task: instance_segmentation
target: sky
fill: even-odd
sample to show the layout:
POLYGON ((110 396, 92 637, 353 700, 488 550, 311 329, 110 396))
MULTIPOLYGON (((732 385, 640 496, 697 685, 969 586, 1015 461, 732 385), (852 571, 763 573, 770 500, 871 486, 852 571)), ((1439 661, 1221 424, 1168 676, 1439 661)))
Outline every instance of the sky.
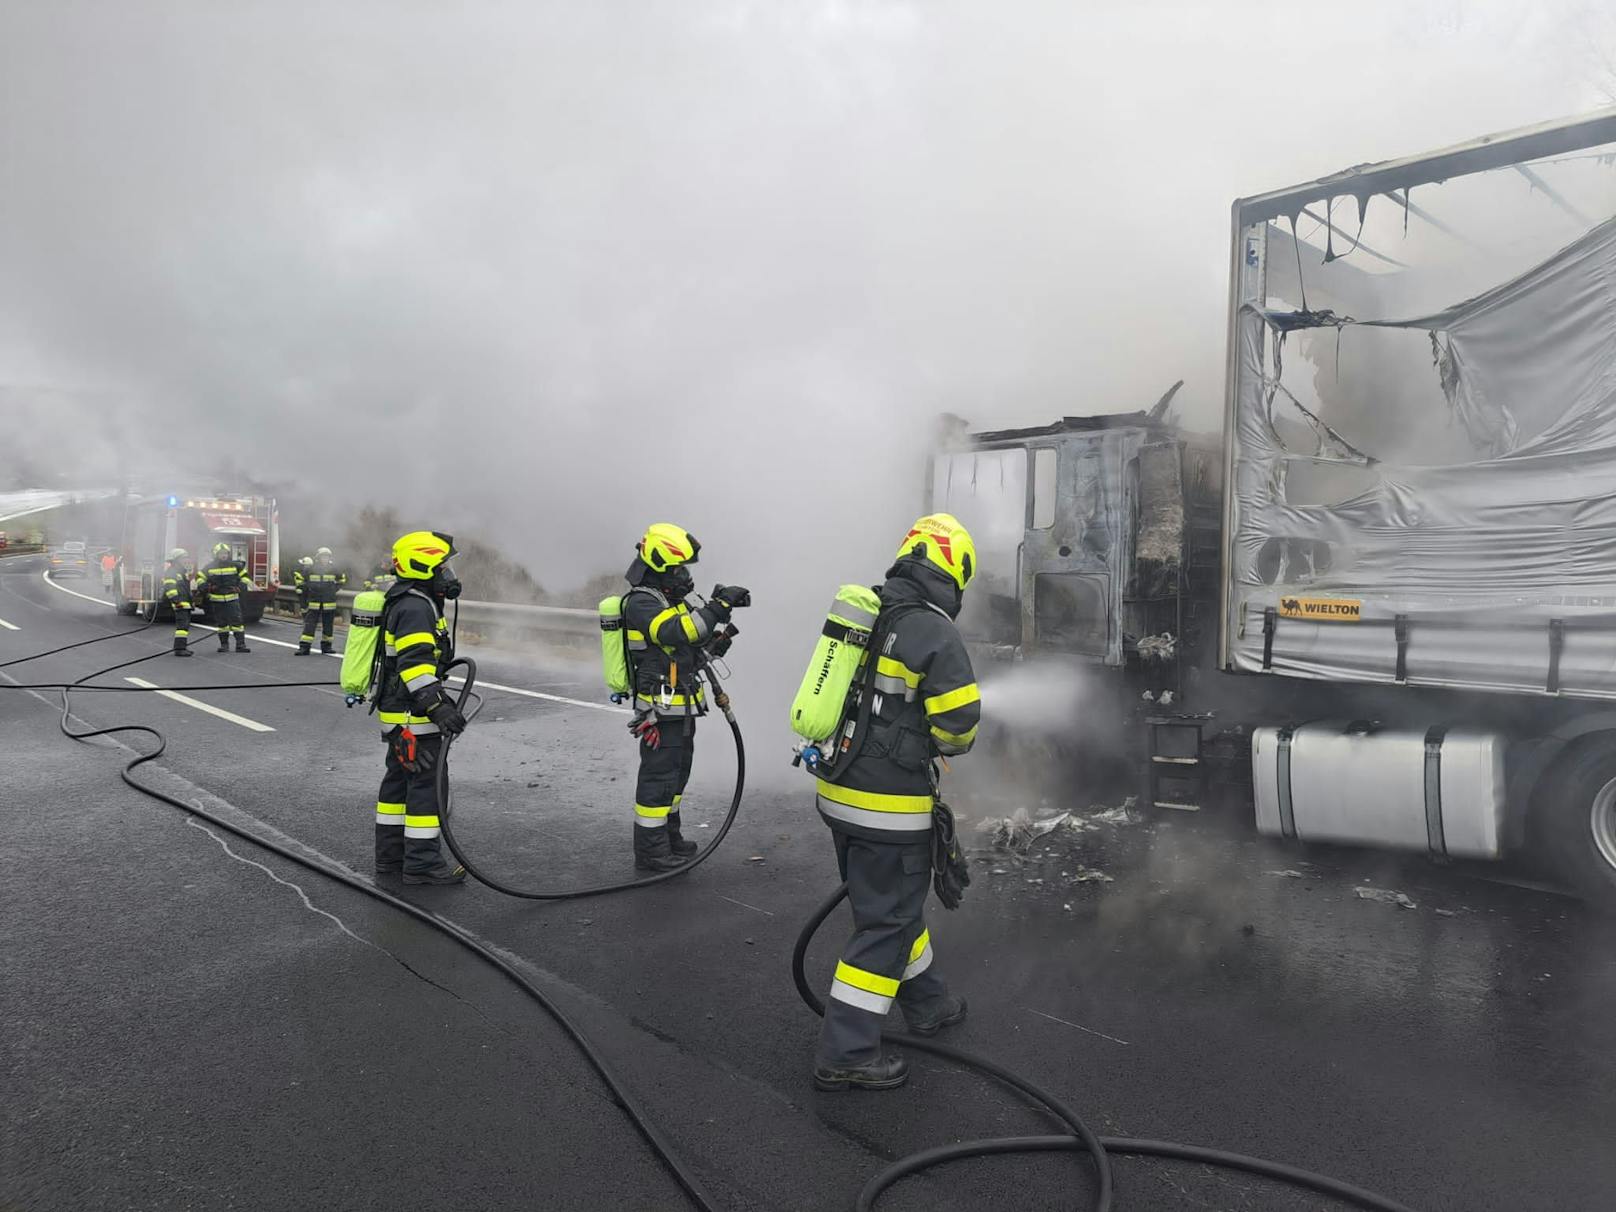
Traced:
POLYGON ((337 518, 363 503, 498 544, 552 587, 623 566, 646 522, 674 519, 701 537, 710 576, 821 609, 841 581, 875 579, 918 509, 931 419, 946 409, 985 427, 1147 407, 1178 377, 1186 416, 1213 428, 1221 407, 1230 201, 1332 171, 1616 102, 1616 20, 1598 3, 1401 0, 1328 7, 1248 0, 1215 3, 903 0, 703 0, 483 3, 0 0, 0 489, 43 469, 66 483, 244 469, 337 518))

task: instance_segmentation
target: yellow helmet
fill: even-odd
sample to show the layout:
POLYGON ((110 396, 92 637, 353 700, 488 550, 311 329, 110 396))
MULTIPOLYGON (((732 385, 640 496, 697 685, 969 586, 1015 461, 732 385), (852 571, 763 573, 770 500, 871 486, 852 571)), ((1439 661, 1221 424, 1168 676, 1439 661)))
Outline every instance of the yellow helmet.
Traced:
POLYGON ((962 592, 974 576, 976 569, 976 554, 974 542, 969 532, 952 514, 940 513, 925 516, 917 520, 906 536, 897 554, 898 559, 912 558, 928 563, 949 576, 962 592))
POLYGON ((688 531, 672 523, 655 523, 648 528, 638 546, 638 552, 641 560, 654 571, 661 572, 673 567, 697 562, 701 544, 688 531))
POLYGON ((417 531, 402 536, 394 543, 392 551, 393 567, 400 576, 408 579, 429 580, 437 569, 450 557, 454 550, 452 537, 439 532, 417 531))

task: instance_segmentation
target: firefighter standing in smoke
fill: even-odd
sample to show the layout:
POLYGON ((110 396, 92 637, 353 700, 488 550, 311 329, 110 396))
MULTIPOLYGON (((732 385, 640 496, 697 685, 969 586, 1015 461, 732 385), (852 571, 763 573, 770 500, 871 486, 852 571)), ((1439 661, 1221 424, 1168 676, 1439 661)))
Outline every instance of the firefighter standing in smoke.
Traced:
POLYGON ((621 599, 634 699, 635 718, 631 729, 639 741, 640 766, 637 780, 633 842, 636 868, 663 872, 685 863, 699 848, 682 836, 680 804, 692 770, 695 718, 706 711, 702 687, 696 675, 696 650, 722 655, 729 637, 719 638, 718 627, 729 621, 732 610, 750 605, 749 591, 738 586, 717 586, 710 601, 693 609, 683 600, 695 589, 690 567, 698 559, 700 543, 685 530, 670 523, 656 523, 647 528, 625 577, 631 588, 621 599))
POLYGON ((304 607, 302 630, 296 655, 310 655, 317 625, 321 632, 320 650, 322 654, 333 654, 334 623, 339 589, 347 584, 347 573, 335 567, 332 550, 327 547, 319 547, 312 560, 305 556, 294 573, 294 580, 304 607))
POLYGON ((444 601, 459 597, 460 585, 447 562, 454 552, 452 537, 436 532, 418 531, 402 536, 393 547, 393 566, 398 578, 387 591, 381 619, 383 650, 377 687, 377 713, 387 745, 386 769, 376 803, 375 866, 379 874, 402 872, 405 884, 457 884, 465 879, 464 867, 450 865, 442 856, 436 774, 446 734, 454 736, 465 730, 466 720, 443 688, 442 670, 453 657, 452 639, 443 612, 444 601))
POLYGON ((966 1001, 950 993, 932 967, 932 947, 922 913, 935 865, 942 903, 953 909, 968 879, 953 836, 952 815, 937 799, 933 762, 938 756, 963 754, 974 744, 980 715, 980 696, 966 648, 955 625, 965 589, 975 573, 975 546, 968 531, 949 514, 921 517, 908 533, 879 591, 881 613, 872 621, 875 667, 865 678, 871 701, 846 766, 817 782, 817 809, 833 833, 839 870, 847 883, 855 930, 837 964, 818 1044, 813 1083, 822 1090, 895 1088, 907 1079, 907 1062, 900 1054, 883 1052, 880 1035, 885 1017, 896 1000, 912 1033, 929 1035, 966 1017, 966 1001))
POLYGON ((236 653, 250 652, 245 640, 240 595, 249 574, 245 561, 233 557, 229 544, 221 542, 214 546, 212 562, 201 571, 197 584, 205 583, 207 596, 217 631, 220 653, 230 650, 230 637, 234 637, 236 653))
POLYGON ((173 641, 173 654, 178 657, 192 656, 188 646, 189 625, 192 607, 191 594, 191 575, 185 564, 188 554, 183 548, 175 548, 169 552, 163 576, 163 597, 172 609, 175 627, 173 641))

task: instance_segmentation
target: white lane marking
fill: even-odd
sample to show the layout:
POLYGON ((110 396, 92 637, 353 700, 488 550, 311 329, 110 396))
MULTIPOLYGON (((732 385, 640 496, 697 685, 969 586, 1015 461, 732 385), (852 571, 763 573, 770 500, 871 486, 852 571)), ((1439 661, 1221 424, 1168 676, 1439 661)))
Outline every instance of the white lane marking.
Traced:
POLYGON ((721 894, 713 893, 719 899, 724 900, 730 903, 759 913, 771 917, 776 916, 773 912, 721 894))
POLYGON ((54 580, 51 576, 49 570, 45 570, 41 575, 43 581, 48 585, 62 592, 106 607, 116 609, 115 604, 108 601, 103 597, 96 597, 68 589, 54 580))
MULTIPOLYGON (((480 680, 479 685, 484 688, 516 695, 594 710, 621 714, 629 709, 612 705, 592 702, 480 680)), ((250 640, 290 649, 298 648, 299 644, 275 639, 258 632, 248 634, 250 640)), ((63 587, 52 580, 47 572, 41 575, 47 584, 64 592, 103 605, 112 605, 104 601, 63 587)), ((192 628, 216 633, 216 628, 200 623, 193 623, 192 628)), ((343 653, 322 654, 341 660, 343 653)))
POLYGON ((156 684, 137 677, 126 676, 124 680, 130 683, 155 692, 162 696, 256 732, 270 732, 277 731, 272 727, 258 722, 173 691, 160 689, 156 684))
POLYGON ((16 625, 12 624, 4 619, 0 619, 0 628, 4 628, 11 631, 18 631, 21 629, 16 625))

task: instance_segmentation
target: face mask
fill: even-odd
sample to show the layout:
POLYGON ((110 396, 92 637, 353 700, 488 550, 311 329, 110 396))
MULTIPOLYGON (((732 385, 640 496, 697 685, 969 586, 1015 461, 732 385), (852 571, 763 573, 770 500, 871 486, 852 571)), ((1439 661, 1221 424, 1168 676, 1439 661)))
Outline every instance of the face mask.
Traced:
POLYGON ((434 573, 434 583, 437 591, 445 600, 455 600, 462 594, 462 585, 449 566, 445 564, 440 566, 434 573))
POLYGON ((694 583, 692 574, 687 568, 681 565, 670 570, 664 574, 664 587, 670 598, 682 598, 694 591, 694 583))

